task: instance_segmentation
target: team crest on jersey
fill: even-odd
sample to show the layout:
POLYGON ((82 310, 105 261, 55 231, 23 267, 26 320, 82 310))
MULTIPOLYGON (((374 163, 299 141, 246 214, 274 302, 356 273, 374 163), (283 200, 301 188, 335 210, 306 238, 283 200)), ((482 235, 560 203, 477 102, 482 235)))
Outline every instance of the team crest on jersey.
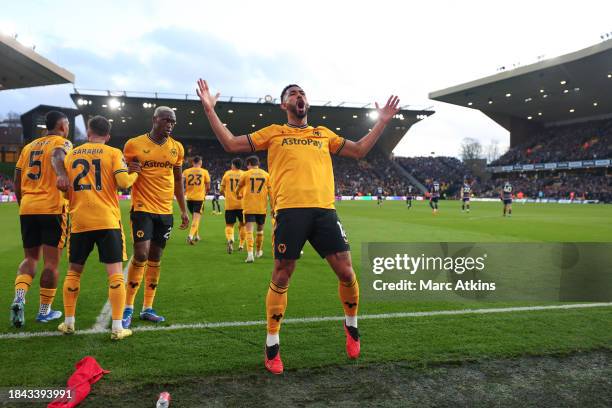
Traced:
POLYGON ((279 253, 283 254, 285 253, 287 248, 286 249, 286 245, 281 243, 282 244, 279 244, 277 248, 278 248, 279 253))
POLYGON ((177 156, 178 152, 177 154, 177 149, 173 148, 172 150, 171 148, 171 155, 173 156, 177 156))
POLYGON ((314 131, 313 129, 313 135, 319 137, 323 136, 322 135, 320 131, 315 129, 314 131))
POLYGON ((140 238, 144 237, 144 231, 140 230, 139 229, 136 233, 136 235, 139 239, 140 238))

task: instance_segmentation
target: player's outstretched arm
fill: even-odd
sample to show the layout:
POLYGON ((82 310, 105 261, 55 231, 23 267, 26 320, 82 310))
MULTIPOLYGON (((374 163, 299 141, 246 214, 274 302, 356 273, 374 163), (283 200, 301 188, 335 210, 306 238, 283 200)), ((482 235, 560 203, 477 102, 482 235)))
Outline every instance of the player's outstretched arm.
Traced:
POLYGON ((220 94, 211 95, 206 81, 200 78, 197 83, 199 87, 195 90, 201 101, 206 116, 216 137, 227 152, 236 153, 251 152, 252 150, 246 135, 234 136, 221 121, 215 111, 214 107, 220 94))
POLYGON ((393 116, 399 112, 399 96, 391 95, 384 107, 380 108, 377 102, 375 104, 379 116, 375 125, 369 133, 356 142, 346 140, 345 144, 339 154, 341 156, 350 157, 360 159, 366 156, 367 154, 373 147, 383 132, 386 126, 393 116))

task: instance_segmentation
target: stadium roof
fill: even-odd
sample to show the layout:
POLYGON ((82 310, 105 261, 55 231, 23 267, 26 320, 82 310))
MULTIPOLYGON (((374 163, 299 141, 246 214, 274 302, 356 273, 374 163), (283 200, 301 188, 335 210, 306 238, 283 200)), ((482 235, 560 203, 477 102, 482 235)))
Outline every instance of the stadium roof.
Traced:
POLYGON ((46 114, 50 111, 54 110, 62 112, 67 115, 70 125, 70 129, 69 138, 74 140, 75 126, 75 118, 80 115, 80 111, 76 109, 47 105, 38 105, 38 106, 21 115, 21 122, 23 129, 24 142, 28 143, 34 139, 41 136, 42 132, 46 129, 45 122, 46 114))
POLYGON ((446 102, 479 110, 486 114, 510 131, 517 128, 516 120, 528 126, 533 123, 541 126, 551 124, 582 120, 612 114, 612 45, 612 40, 607 40, 593 46, 555 58, 545 59, 529 65, 523 66, 473 81, 430 93, 429 97, 434 100, 446 102))
POLYGON ((0 90, 70 83, 74 83, 75 78, 74 74, 46 59, 32 49, 19 43, 15 38, 0 33, 0 90))
MULTIPOLYGON (((174 132, 179 139, 214 139, 214 135, 202 111, 201 103, 195 95, 185 95, 181 97, 151 93, 132 96, 124 92, 120 93, 106 92, 91 92, 87 93, 75 92, 71 97, 86 120, 90 117, 99 114, 113 120, 113 140, 126 139, 150 130, 153 111, 156 106, 168 106, 176 110, 177 124, 174 132)), ((234 134, 245 134, 274 123, 285 123, 287 117, 271 97, 257 99, 225 97, 217 102, 217 111, 222 121, 227 124, 234 134)), ((333 106, 329 101, 326 105, 312 105, 308 117, 314 126, 318 125, 325 126, 343 136, 354 140, 366 134, 375 121, 370 115, 374 110, 371 106, 363 104, 359 105, 343 103, 333 106)), ((433 110, 423 109, 409 109, 405 106, 392 121, 377 145, 383 152, 390 153, 413 124, 433 114, 433 110)))

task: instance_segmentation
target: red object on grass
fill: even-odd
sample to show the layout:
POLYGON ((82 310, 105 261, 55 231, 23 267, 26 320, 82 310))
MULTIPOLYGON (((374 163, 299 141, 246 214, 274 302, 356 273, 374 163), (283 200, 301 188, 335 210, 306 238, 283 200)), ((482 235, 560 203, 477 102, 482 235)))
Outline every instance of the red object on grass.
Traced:
POLYGON ((48 404, 47 408, 68 408, 75 407, 87 397, 91 390, 91 385, 97 382, 106 374, 111 372, 103 369, 94 358, 90 356, 86 356, 75 365, 76 370, 70 377, 67 382, 67 388, 70 392, 70 399, 66 396, 59 398, 48 404))

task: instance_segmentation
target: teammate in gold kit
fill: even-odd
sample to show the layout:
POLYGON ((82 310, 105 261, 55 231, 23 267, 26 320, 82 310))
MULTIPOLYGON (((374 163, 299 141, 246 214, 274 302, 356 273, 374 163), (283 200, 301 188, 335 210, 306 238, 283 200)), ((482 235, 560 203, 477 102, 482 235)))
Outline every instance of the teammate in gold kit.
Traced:
POLYGON ((234 136, 218 117, 214 109, 218 95, 211 95, 207 83, 199 79, 197 92, 213 131, 225 150, 234 153, 268 150, 268 165, 276 223, 273 236, 275 264, 266 300, 267 320, 267 332, 264 361, 266 369, 275 374, 284 372, 279 350, 279 333, 281 321, 285 315, 288 284, 303 246, 308 240, 321 257, 325 258, 339 279, 338 289, 345 315, 344 329, 346 337, 346 350, 349 358, 357 358, 360 353, 360 343, 357 325, 357 312, 359 300, 359 288, 352 265, 348 241, 334 208, 335 194, 331 154, 362 159, 372 148, 393 116, 398 112, 399 99, 392 95, 382 109, 376 104, 378 118, 371 131, 357 142, 346 140, 325 127, 313 127, 308 125, 307 116, 309 105, 304 89, 294 84, 285 87, 281 93, 281 109, 287 113, 287 123, 283 125, 271 125, 248 135, 234 136))
POLYGON ((242 209, 242 202, 237 195, 239 181, 243 172, 241 169, 243 161, 239 158, 234 158, 231 163, 231 168, 224 173, 221 182, 220 192, 225 198, 225 233, 227 244, 227 251, 230 255, 233 251, 234 237, 234 225, 237 220, 239 224, 239 251, 243 249, 245 237, 245 228, 242 209))
POLYGON ((131 330, 122 328, 122 315, 125 304, 125 289, 122 262, 127 260, 117 190, 129 188, 135 180, 140 169, 140 164, 132 161, 130 170, 135 171, 128 175, 128 168, 120 150, 104 145, 110 138, 111 123, 103 116, 96 116, 89 120, 87 130, 88 142, 72 150, 65 158, 65 165, 70 183, 68 191, 70 218, 69 268, 64 282, 63 293, 65 321, 59 325, 58 330, 65 334, 72 334, 75 330, 75 311, 80 289, 80 279, 87 259, 96 244, 100 262, 105 264, 108 277, 108 295, 112 311, 111 339, 119 340, 131 335, 131 330))
POLYGON ((141 171, 132 188, 132 206, 130 215, 134 245, 134 253, 128 268, 128 277, 126 301, 123 317, 123 328, 130 328, 134 307, 134 300, 144 275, 145 282, 143 306, 140 319, 155 322, 164 322, 164 318, 156 313, 152 306, 159 280, 162 253, 173 227, 173 196, 176 197, 181 213, 181 229, 186 229, 189 224, 184 195, 181 166, 184 158, 184 149, 181 143, 174 139, 171 135, 176 123, 176 115, 170 107, 160 106, 155 109, 151 132, 130 139, 124 146, 124 156, 128 163, 136 161, 141 164, 141 171))
POLYGON ((183 180, 185 188, 185 194, 187 202, 187 207, 192 215, 191 226, 187 241, 191 246, 200 240, 199 231, 199 226, 203 210, 203 206, 206 194, 210 189, 211 182, 209 173, 206 169, 202 168, 202 159, 199 155, 192 159, 192 167, 183 171, 183 180))
POLYGON ((69 120, 62 112, 52 111, 46 114, 47 135, 33 141, 23 148, 16 166, 14 184, 19 209, 22 239, 25 256, 19 267, 15 281, 15 297, 10 309, 10 321, 13 326, 19 328, 25 325, 25 296, 35 276, 38 262, 42 251, 44 263, 40 281, 40 306, 36 321, 45 323, 61 317, 61 312, 50 309, 56 293, 58 277, 58 264, 66 238, 66 211, 65 200, 61 191, 67 188, 67 180, 63 162, 65 156, 72 148, 71 142, 67 139, 69 132, 69 120))
POLYGON ((263 255, 262 245, 263 247, 264 228, 270 191, 269 174, 264 170, 259 168, 259 160, 257 156, 250 156, 246 160, 248 170, 243 173, 239 181, 238 187, 239 197, 242 201, 243 217, 246 224, 246 234, 247 258, 245 262, 250 263, 254 262, 254 255, 253 251, 254 247, 253 231, 255 224, 257 225, 256 252, 257 259, 263 255))

